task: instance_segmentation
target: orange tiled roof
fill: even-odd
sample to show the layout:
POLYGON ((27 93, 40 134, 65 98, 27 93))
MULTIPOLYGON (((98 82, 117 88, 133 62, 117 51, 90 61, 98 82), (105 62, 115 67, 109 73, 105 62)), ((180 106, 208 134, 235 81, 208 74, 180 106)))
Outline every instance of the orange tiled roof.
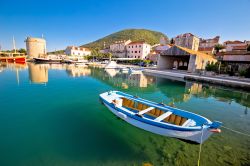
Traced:
POLYGON ((129 45, 142 44, 148 44, 144 41, 135 41, 128 44, 129 45))
POLYGON ((68 46, 67 48, 75 50, 79 50, 86 51, 91 51, 87 48, 74 46, 68 46))
POLYGON ((224 44, 243 44, 244 42, 237 40, 233 41, 225 41, 224 44))
POLYGON ((198 51, 213 51, 214 48, 212 47, 200 47, 199 46, 198 51))

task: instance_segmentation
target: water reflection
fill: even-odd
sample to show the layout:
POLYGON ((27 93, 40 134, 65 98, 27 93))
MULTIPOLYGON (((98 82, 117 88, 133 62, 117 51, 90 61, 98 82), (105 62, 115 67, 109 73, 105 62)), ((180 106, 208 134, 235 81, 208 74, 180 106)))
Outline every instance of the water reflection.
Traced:
MULTIPOLYGON (((16 157, 23 153, 25 165, 36 165, 42 161, 49 164, 53 159, 59 166, 58 160, 51 152, 58 156, 69 159, 73 163, 61 162, 67 165, 74 165, 78 164, 87 165, 86 161, 93 161, 94 165, 102 165, 102 161, 112 162, 104 165, 142 165, 140 161, 148 161, 155 165, 193 165, 197 162, 198 146, 184 143, 175 139, 167 138, 145 132, 129 125, 117 119, 102 105, 98 103, 98 94, 106 90, 115 89, 138 95, 154 101, 164 99, 168 105, 176 105, 180 108, 200 114, 210 119, 222 121, 224 125, 236 130, 250 132, 248 111, 250 98, 249 92, 223 88, 212 85, 189 82, 179 81, 136 73, 128 74, 113 70, 107 70, 82 66, 59 64, 1 64, 0 82, 1 98, 1 129, 2 137, 0 138, 2 159, 8 161, 16 161, 15 166, 21 160, 16 157), (39 84, 35 86, 29 84, 33 82, 47 82, 45 87, 39 84), (38 152, 35 159, 30 156, 34 151, 38 152), (16 86, 15 81, 20 78, 20 86, 16 86), (32 164, 25 163, 34 160, 32 164), (83 79, 87 76, 92 79, 83 79), (20 113, 19 107, 23 108, 20 113), (101 162, 96 164, 96 160, 101 162)), ((212 136, 205 144, 202 154, 202 165, 235 165, 249 165, 249 139, 223 129, 222 134, 212 136)))
POLYGON ((48 81, 48 66, 45 64, 39 64, 29 63, 28 66, 29 66, 28 71, 29 69, 29 78, 32 83, 47 83, 48 81))
POLYGON ((16 80, 19 85, 19 72, 28 69, 29 79, 31 82, 36 84, 47 83, 49 82, 49 76, 50 70, 59 70, 66 71, 67 74, 72 77, 79 77, 90 76, 99 80, 117 89, 126 89, 138 91, 138 87, 145 92, 155 92, 160 91, 167 98, 170 103, 167 103, 174 106, 175 103, 180 103, 189 101, 192 98, 207 98, 212 97, 219 101, 224 102, 230 104, 234 101, 246 107, 245 113, 246 115, 248 111, 248 107, 250 107, 250 94, 249 92, 226 89, 222 87, 213 86, 205 84, 191 82, 185 81, 180 81, 147 75, 140 73, 123 73, 118 70, 112 69, 91 68, 87 66, 83 65, 54 64, 42 64, 26 63, 22 64, 14 63, 1 63, 0 68, 1 74, 7 69, 11 71, 15 72, 16 80))
POLYGON ((118 70, 114 69, 105 69, 105 72, 111 77, 117 76, 116 75, 118 72, 118 70))
POLYGON ((153 77, 147 76, 147 77, 142 73, 133 73, 127 74, 129 73, 123 73, 118 70, 114 69, 106 69, 104 70, 100 68, 91 68, 92 74, 91 72, 91 76, 100 80, 112 86, 117 87, 122 89, 135 88, 143 88, 146 90, 151 90, 147 88, 151 86, 155 83, 155 78, 153 77))
POLYGON ((222 87, 215 86, 204 84, 192 82, 184 81, 179 81, 158 77, 142 74, 144 73, 138 74, 130 74, 120 73, 119 71, 112 69, 112 71, 115 75, 102 69, 98 68, 92 68, 91 76, 96 78, 116 88, 127 89, 140 88, 145 91, 150 92, 155 92, 159 90, 167 97, 170 102, 167 104, 174 105, 174 103, 188 102, 192 97, 199 98, 207 98, 212 97, 219 101, 226 102, 229 104, 233 101, 250 108, 250 93, 243 91, 239 91, 230 89, 226 89, 222 87))
POLYGON ((91 70, 86 66, 83 65, 79 66, 72 65, 68 65, 66 68, 66 72, 70 75, 69 76, 75 77, 88 76, 91 74, 91 70))

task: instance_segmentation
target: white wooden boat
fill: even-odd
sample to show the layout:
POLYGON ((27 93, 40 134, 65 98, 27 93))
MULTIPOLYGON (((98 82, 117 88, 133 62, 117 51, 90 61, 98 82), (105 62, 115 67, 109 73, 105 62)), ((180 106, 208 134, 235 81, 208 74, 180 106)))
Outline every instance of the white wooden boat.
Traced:
POLYGON ((159 103, 152 102, 144 99, 121 92, 117 91, 111 91, 100 94, 100 98, 104 105, 112 112, 117 116, 129 123, 135 126, 153 133, 162 135, 164 136, 173 137, 197 143, 202 143, 207 140, 210 135, 215 132, 220 132, 221 122, 216 121, 212 122, 206 118, 202 116, 190 112, 175 108, 159 103))

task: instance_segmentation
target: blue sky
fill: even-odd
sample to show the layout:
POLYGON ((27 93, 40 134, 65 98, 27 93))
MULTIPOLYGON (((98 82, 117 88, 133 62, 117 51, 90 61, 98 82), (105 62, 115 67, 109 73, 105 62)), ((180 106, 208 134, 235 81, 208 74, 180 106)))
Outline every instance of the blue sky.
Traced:
POLYGON ((73 0, 69 1, 63 0, 24 0, 20 1, 10 0, 0 0, 0 44, 3 49, 12 49, 12 37, 14 34, 16 41, 17 48, 25 48, 24 40, 28 36, 39 37, 43 34, 47 41, 47 47, 49 51, 63 49, 69 45, 81 45, 96 40, 109 34, 127 28, 142 28, 154 30, 162 32, 171 38, 181 33, 190 32, 202 38, 209 38, 217 35, 221 35, 221 41, 228 40, 250 40, 250 0, 73 0))

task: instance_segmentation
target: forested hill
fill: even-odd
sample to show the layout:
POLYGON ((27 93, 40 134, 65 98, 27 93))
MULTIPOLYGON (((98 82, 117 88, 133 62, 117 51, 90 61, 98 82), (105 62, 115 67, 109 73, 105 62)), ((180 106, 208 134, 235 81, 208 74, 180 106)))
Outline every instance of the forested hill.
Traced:
POLYGON ((165 37, 167 40, 168 42, 168 37, 164 34, 160 32, 150 30, 142 29, 128 29, 124 30, 114 33, 102 38, 90 43, 81 46, 83 47, 92 48, 90 49, 96 48, 103 49, 104 47, 104 42, 106 47, 107 47, 111 44, 115 42, 115 41, 126 40, 130 39, 132 41, 144 41, 152 45, 159 43, 161 37, 165 37))

